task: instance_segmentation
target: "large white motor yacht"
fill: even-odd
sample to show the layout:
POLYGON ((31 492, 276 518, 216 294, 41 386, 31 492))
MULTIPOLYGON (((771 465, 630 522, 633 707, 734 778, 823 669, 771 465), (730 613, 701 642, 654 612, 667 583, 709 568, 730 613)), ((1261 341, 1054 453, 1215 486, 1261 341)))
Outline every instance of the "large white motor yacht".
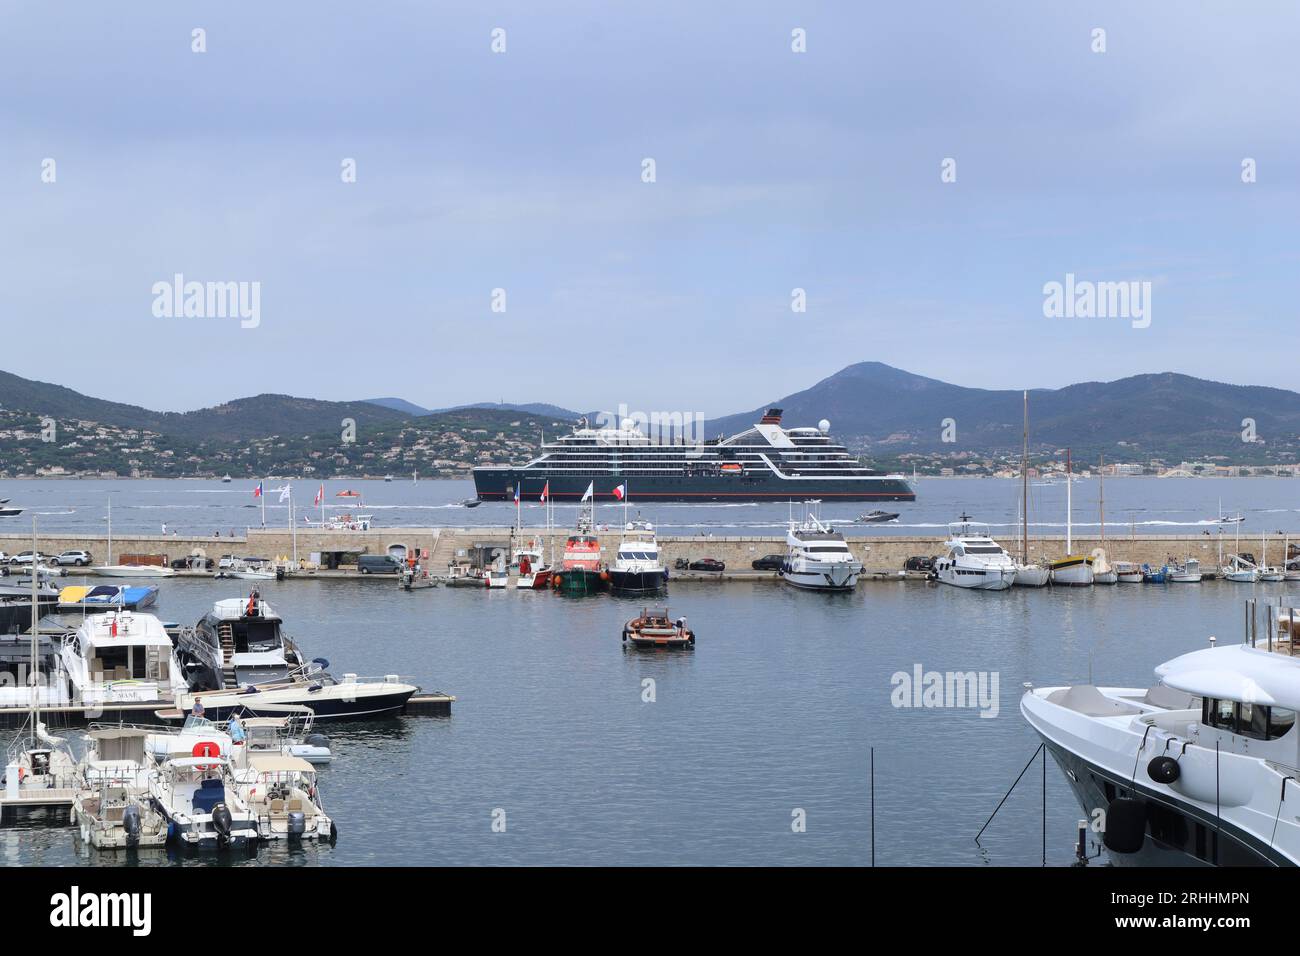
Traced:
POLYGON ((853 556, 843 535, 821 521, 816 512, 810 512, 802 524, 791 522, 787 537, 787 554, 778 575, 787 583, 803 589, 829 591, 848 591, 855 588, 862 569, 862 563, 853 556))
POLYGON ((161 622, 152 614, 120 611, 87 616, 74 633, 64 639, 59 660, 70 687, 72 700, 79 703, 172 702, 186 688, 171 640, 161 622))
POLYGON ((1155 668, 1159 683, 1149 689, 1090 686, 1030 688, 1021 701, 1021 711, 1063 770, 1086 815, 1101 827, 1111 859, 1120 865, 1294 865, 1300 862, 1300 737, 1295 714, 1300 707, 1300 659, 1260 647, 1238 645, 1206 648, 1182 655, 1155 668))
POLYGON ((964 588, 986 590, 1006 590, 1015 582, 1017 571, 1013 558, 990 535, 987 525, 972 522, 969 515, 962 514, 959 521, 949 524, 949 540, 945 543, 949 551, 935 562, 935 574, 940 582, 964 588))

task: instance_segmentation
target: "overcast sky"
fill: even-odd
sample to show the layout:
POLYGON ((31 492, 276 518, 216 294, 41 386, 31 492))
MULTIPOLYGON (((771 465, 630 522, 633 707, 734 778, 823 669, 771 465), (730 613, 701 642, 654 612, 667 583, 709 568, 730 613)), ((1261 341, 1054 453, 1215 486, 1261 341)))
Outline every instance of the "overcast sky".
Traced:
POLYGON ((1292 2, 995 3, 617 2, 516 3, 168 2, 5 3, 0 10, 0 368, 112 399, 180 411, 266 390, 340 400, 393 394, 430 407, 482 400, 736 412, 802 388, 854 361, 871 359, 968 386, 1040 388, 1168 369, 1233 382, 1295 387, 1300 264, 1300 85, 1296 78, 1300 15, 1292 2), (1069 274, 1093 281, 1151 281, 1151 327, 1136 330, 1127 319, 1044 318, 1043 285, 1069 274), (153 285, 179 273, 192 282, 259 281, 260 320, 155 317, 153 285), (806 29, 807 53, 791 52, 792 29, 806 29), (1258 182, 1242 183, 1242 159, 1256 160, 1258 182), (944 158, 956 159, 957 182, 940 182, 944 158), (807 290, 807 312, 791 311, 793 288, 807 290), (341 182, 343 159, 357 160, 357 182, 341 182), (206 30, 206 53, 191 52, 193 29, 206 30), (506 312, 491 311, 494 288, 506 289, 506 312), (655 159, 657 182, 642 182, 644 158, 655 159), (495 27, 505 29, 506 53, 491 51, 495 27), (56 182, 42 182, 43 160, 54 159, 56 182), (1095 53, 1094 28, 1105 29, 1105 53, 1095 53))

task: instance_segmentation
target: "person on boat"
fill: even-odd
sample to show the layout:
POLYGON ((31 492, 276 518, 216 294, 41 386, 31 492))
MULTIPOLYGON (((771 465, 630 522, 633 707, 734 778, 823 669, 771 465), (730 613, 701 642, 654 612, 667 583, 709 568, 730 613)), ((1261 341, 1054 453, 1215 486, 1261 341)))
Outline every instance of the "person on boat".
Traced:
POLYGON ((191 712, 193 717, 200 718, 204 718, 205 714, 205 710, 200 697, 196 696, 193 703, 191 712))
POLYGON ((245 741, 245 732, 237 716, 233 713, 228 720, 227 729, 232 741, 232 745, 242 745, 245 741))

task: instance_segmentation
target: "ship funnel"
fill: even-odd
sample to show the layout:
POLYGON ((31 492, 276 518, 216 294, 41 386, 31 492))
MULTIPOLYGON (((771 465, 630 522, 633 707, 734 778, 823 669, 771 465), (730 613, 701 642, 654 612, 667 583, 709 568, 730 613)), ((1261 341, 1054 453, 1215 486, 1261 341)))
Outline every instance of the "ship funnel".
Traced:
POLYGON ((763 424, 780 424, 782 417, 783 410, 779 408, 769 408, 760 421, 763 424))

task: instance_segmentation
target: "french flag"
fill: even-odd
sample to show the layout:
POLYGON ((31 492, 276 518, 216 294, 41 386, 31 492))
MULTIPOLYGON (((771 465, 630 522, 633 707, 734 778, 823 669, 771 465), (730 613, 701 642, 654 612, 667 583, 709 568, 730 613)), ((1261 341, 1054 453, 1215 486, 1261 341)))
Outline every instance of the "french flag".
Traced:
POLYGON ((263 485, 260 481, 259 483, 255 488, 252 495, 256 498, 262 497, 263 493, 263 485))
POLYGON ((616 500, 623 500, 626 496, 626 482, 625 482, 614 488, 612 493, 616 500))
POLYGON ((520 486, 517 484, 514 489, 514 502, 519 505, 520 502, 520 486))

